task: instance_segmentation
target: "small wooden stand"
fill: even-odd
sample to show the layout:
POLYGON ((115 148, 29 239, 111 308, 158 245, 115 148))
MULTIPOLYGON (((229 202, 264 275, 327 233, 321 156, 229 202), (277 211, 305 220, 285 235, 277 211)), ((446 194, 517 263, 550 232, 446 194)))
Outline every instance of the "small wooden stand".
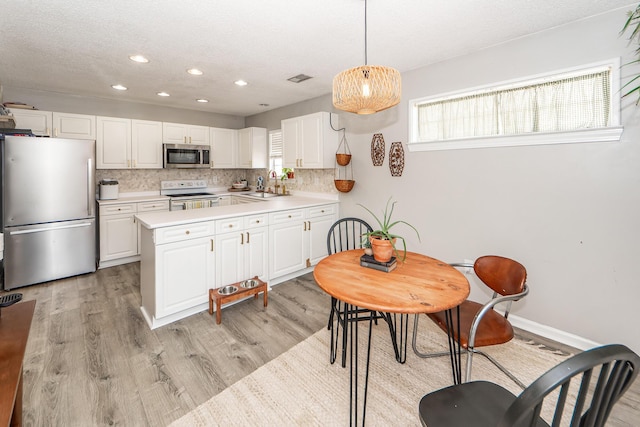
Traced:
POLYGON ((223 295, 218 292, 219 288, 209 290, 209 314, 213 314, 213 307, 214 301, 216 306, 216 324, 221 324, 221 309, 222 304, 232 302, 254 294, 254 299, 257 299, 260 292, 263 292, 263 304, 266 308, 268 304, 268 295, 267 284, 259 279, 256 275, 252 280, 256 280, 259 284, 251 288, 245 288, 240 285, 245 281, 238 282, 231 285, 238 288, 237 292, 227 295, 223 295))

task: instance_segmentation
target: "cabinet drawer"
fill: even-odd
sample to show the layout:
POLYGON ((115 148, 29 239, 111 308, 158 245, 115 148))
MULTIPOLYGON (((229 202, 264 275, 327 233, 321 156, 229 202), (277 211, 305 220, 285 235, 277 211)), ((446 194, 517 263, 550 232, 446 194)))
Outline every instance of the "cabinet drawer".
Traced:
POLYGON ((165 211, 169 210, 169 200, 162 200, 160 201, 138 202, 137 205, 137 212, 139 213, 153 211, 165 211))
POLYGON ((202 237, 213 236, 215 231, 215 221, 204 222, 184 225, 155 229, 155 241, 156 245, 198 238, 202 237))
POLYGON ((330 205, 326 205, 310 208, 308 210, 308 217, 311 218, 328 215, 332 215, 336 213, 336 207, 335 203, 330 205))
POLYGON ((216 221, 216 234, 220 234, 225 233, 239 231, 243 229, 244 223, 244 217, 232 217, 234 218, 229 218, 216 221))
POLYGON ((276 224, 280 224, 289 222, 300 221, 304 220, 304 211, 300 209, 298 210, 284 211, 274 212, 269 214, 269 223, 273 225, 276 224))
POLYGON ((267 213, 263 214, 259 214, 244 217, 244 223, 245 229, 248 229, 260 227, 268 225, 268 214, 267 213))
POLYGON ((135 213, 137 212, 135 203, 127 203, 125 204, 101 205, 99 209, 100 215, 108 215, 128 213, 135 213))

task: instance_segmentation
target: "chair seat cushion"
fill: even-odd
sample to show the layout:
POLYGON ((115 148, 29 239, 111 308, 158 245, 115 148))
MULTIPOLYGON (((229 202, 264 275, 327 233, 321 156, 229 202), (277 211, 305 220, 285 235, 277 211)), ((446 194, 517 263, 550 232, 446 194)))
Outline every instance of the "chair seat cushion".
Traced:
MULTIPOLYGON (((493 310, 489 310, 484 316, 480 324, 476 333, 474 347, 479 347, 500 344, 510 341, 514 336, 513 328, 508 320, 502 315, 493 310)), ((476 302, 467 300, 460 305, 460 337, 457 336, 457 328, 454 332, 455 338, 459 340, 461 346, 468 349, 468 342, 471 325, 475 316, 481 309, 482 305, 476 302)), ((443 331, 447 331, 445 316, 445 311, 428 314, 429 318, 435 322, 443 331)), ((457 318, 456 309, 452 310, 454 325, 456 324, 457 318)))

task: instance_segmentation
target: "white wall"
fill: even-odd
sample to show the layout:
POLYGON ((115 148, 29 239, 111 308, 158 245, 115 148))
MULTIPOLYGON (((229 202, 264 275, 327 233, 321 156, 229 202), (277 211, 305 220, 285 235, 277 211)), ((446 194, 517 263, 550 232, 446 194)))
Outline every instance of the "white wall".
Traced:
MULTIPOLYGON (((419 229, 423 241, 418 242, 411 230, 398 228, 407 237, 410 249, 450 262, 491 254, 512 257, 527 266, 530 295, 514 307, 514 323, 526 326, 526 321, 535 322, 534 327, 550 327, 536 332, 579 345, 616 342, 623 343, 640 353, 640 284, 636 262, 640 257, 640 110, 631 98, 623 102, 622 121, 625 128, 621 142, 408 153, 406 146, 408 136, 407 103, 411 99, 547 72, 622 56, 622 64, 632 59, 634 47, 618 36, 626 18, 626 9, 609 13, 520 39, 472 54, 404 73, 402 103, 395 108, 365 118, 340 112, 341 125, 346 125, 354 163, 355 186, 352 192, 342 195, 341 216, 357 215, 371 221, 370 216, 355 203, 362 203, 375 211, 381 211, 389 195, 397 201, 395 218, 407 220, 419 229), (388 166, 388 149, 393 141, 405 142, 405 167, 402 177, 391 177, 388 166), (370 144, 373 133, 384 134, 387 156, 382 167, 374 167, 370 159, 370 144), (573 342, 572 334, 586 340, 573 342), (568 336, 554 336, 561 330, 568 336)), ((312 101, 316 110, 333 111, 330 96, 312 101)), ((247 125, 276 126, 265 116, 247 117, 247 125)), ((638 69, 623 68, 623 77, 628 76, 638 69)), ((298 111, 306 110, 305 105, 296 105, 298 111)), ((278 115, 277 110, 269 113, 272 119, 278 115)), ((291 117, 296 109, 285 111, 291 117)))

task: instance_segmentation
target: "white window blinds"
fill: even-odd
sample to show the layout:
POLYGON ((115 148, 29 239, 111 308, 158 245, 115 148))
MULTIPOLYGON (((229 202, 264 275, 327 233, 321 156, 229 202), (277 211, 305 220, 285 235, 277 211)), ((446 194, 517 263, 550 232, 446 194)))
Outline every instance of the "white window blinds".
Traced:
POLYGON ((439 141, 455 139, 541 132, 561 132, 585 129, 607 127, 610 123, 610 68, 595 72, 567 77, 535 84, 526 84, 516 87, 505 88, 420 103, 417 105, 418 117, 418 141, 439 141))
POLYGON ((623 130, 620 113, 620 58, 613 58, 608 60, 572 68, 469 89, 457 92, 409 100, 409 152, 533 145, 620 141, 623 130))
POLYGON ((269 158, 281 158, 283 155, 283 149, 282 134, 281 130, 269 131, 269 158))

